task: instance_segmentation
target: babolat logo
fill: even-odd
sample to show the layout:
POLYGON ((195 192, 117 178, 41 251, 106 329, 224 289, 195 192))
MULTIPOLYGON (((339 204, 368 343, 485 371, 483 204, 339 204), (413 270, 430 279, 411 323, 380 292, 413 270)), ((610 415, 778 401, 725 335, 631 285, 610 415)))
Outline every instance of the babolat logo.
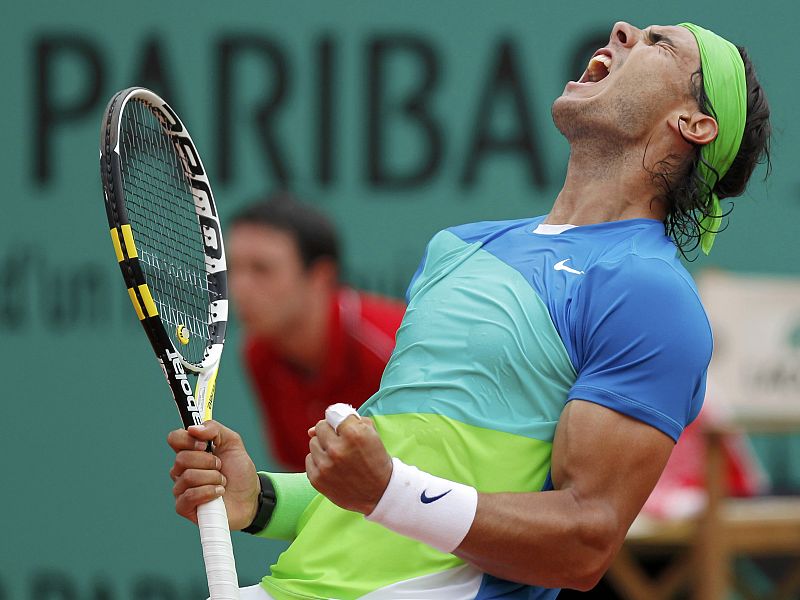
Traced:
POLYGON ((179 381, 183 393, 185 397, 186 409, 191 413, 194 424, 202 424, 203 420, 200 412, 200 408, 197 404, 192 388, 184 369, 180 356, 177 352, 170 352, 170 350, 166 350, 166 354, 172 365, 175 375, 175 379, 179 381))

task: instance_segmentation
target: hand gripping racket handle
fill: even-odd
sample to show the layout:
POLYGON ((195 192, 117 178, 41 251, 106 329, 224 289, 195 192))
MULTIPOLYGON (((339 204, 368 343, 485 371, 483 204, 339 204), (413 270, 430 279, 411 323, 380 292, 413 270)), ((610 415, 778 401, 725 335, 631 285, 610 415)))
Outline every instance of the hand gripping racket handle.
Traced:
POLYGON ((227 514, 223 499, 219 497, 197 508, 197 514, 204 559, 209 591, 211 600, 239 600, 239 589, 228 522, 227 514))

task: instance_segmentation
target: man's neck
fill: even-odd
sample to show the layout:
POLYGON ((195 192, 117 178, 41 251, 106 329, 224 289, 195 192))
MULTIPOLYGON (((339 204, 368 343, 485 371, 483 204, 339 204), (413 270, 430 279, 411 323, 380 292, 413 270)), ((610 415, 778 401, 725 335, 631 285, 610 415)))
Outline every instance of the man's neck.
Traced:
POLYGON ((644 170, 641 158, 645 149, 635 149, 623 152, 615 148, 606 148, 575 143, 572 148, 565 182, 545 222, 549 224, 567 224, 581 225, 637 218, 664 220, 666 213, 663 202, 659 198, 659 192, 650 175, 644 170))
POLYGON ((328 344, 330 332, 330 305, 336 291, 332 289, 330 293, 317 295, 313 299, 309 308, 300 319, 274 340, 274 344, 279 353, 288 361, 300 369, 310 374, 316 374, 322 370, 328 350, 328 344))

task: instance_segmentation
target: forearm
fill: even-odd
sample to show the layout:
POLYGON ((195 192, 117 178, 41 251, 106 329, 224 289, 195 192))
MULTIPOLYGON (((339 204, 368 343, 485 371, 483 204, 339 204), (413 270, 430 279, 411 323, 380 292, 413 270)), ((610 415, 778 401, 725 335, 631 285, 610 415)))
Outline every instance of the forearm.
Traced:
POLYGON ((548 587, 564 587, 578 589, 592 588, 608 567, 625 534, 626 524, 621 524, 611 506, 599 500, 582 500, 570 489, 536 493, 514 493, 480 494, 475 518, 469 532, 454 554, 490 574, 504 579, 548 587))

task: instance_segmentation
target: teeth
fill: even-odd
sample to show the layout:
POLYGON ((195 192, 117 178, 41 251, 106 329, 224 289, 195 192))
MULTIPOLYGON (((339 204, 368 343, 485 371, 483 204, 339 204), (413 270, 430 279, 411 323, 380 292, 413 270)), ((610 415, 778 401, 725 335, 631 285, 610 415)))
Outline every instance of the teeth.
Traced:
POLYGON ((611 62, 611 58, 609 56, 602 54, 595 56, 590 60, 590 66, 596 62, 601 63, 607 70, 610 69, 611 62))
POLYGON ((605 78, 610 72, 611 58, 604 54, 598 54, 590 59, 586 71, 586 82, 590 82, 595 83, 605 78))

